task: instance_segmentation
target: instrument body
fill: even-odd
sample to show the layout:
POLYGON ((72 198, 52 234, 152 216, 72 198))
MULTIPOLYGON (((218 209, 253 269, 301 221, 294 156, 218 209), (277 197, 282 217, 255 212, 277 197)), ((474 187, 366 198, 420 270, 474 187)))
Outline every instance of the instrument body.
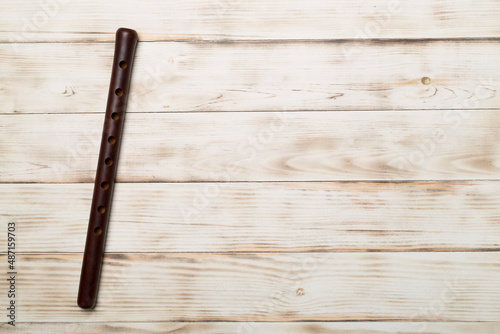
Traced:
POLYGON ((94 308, 96 304, 106 238, 111 207, 121 140, 130 83, 132 68, 138 37, 136 31, 124 28, 119 28, 116 33, 115 48, 111 78, 97 168, 87 234, 77 302, 80 307, 84 309, 94 308))

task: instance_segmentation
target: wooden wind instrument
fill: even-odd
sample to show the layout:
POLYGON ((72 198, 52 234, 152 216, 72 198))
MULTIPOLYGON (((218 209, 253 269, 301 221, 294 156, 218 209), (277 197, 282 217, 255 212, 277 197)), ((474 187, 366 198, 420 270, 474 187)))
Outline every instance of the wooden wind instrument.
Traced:
POLYGON ((84 309, 93 309, 96 304, 104 252, 113 193, 121 140, 131 76, 132 68, 138 37, 136 31, 124 28, 119 28, 116 33, 115 49, 110 86, 109 91, 97 168, 88 228, 77 300, 78 306, 84 309))

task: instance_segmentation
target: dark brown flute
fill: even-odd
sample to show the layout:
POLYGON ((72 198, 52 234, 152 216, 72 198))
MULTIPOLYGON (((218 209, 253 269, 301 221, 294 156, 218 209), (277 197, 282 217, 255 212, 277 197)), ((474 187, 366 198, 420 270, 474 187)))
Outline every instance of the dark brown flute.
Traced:
POLYGON ((138 39, 136 31, 124 28, 119 28, 116 33, 115 50, 111 78, 97 168, 92 202, 83 261, 77 302, 79 307, 86 309, 93 309, 96 304, 109 218, 110 213, 122 132, 131 76, 133 62, 138 39))

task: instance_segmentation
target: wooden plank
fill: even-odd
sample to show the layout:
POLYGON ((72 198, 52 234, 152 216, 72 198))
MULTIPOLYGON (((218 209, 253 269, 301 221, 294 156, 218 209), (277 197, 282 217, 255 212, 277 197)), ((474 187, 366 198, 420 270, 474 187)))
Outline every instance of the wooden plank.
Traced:
MULTIPOLYGON (((362 112, 226 113, 157 113, 129 114, 126 122, 117 178, 118 182, 281 181, 391 180, 468 179, 498 179, 500 172, 500 110, 452 111, 419 111, 362 112)), ((102 128, 103 114, 79 114, 1 115, 0 158, 0 182, 93 182, 102 128)))
MULTIPOLYGON (((19 322, 82 322, 159 321, 263 321, 342 320, 461 321, 497 321, 500 310, 500 254, 495 252, 487 253, 352 253, 240 254, 225 255, 209 254, 108 254, 104 262, 98 306, 90 313, 78 308, 75 303, 82 254, 60 255, 19 255, 16 262, 18 294, 17 301, 19 322)), ((8 280, 2 278, 0 285, 1 291, 7 291, 8 280)), ((0 298, 6 306, 7 293, 0 298)), ((0 260, 5 263, 6 259, 4 254, 0 260)))
MULTIPOLYGON (((500 63, 491 60, 500 58, 500 44, 492 41, 437 41, 303 42, 273 43, 260 42, 218 43, 140 43, 134 68, 128 112, 171 111, 248 111, 319 110, 469 109, 496 108, 500 103, 500 80, 500 63), (430 81, 421 81, 426 76, 430 81)), ((113 52, 113 43, 46 43, 48 44, 0 44, 0 56, 3 62, 0 74, 0 88, 3 97, 0 103, 0 113, 60 113, 93 112, 104 110, 107 96, 113 52)))
POLYGON ((39 2, 3 0, 0 5, 3 26, 0 36, 0 42, 63 41, 111 41, 116 27, 125 26, 138 29, 141 40, 155 41, 160 40, 220 40, 243 39, 285 39, 390 38, 430 38, 497 37, 500 33, 498 19, 500 8, 495 0, 436 1, 422 0, 417 3, 408 1, 392 0, 325 1, 317 0, 308 1, 292 0, 259 0, 250 2, 239 0, 190 0, 179 2, 161 0, 142 2, 127 0, 102 2, 91 0, 84 3, 65 0, 48 0, 39 2))
MULTIPOLYGON (((109 232, 106 247, 107 252, 282 252, 410 251, 455 251, 500 250, 500 227, 498 181, 474 182, 364 183, 263 183, 187 184, 150 183, 144 184, 117 184, 115 192, 109 232)), ((92 194, 92 184, 0 184, 0 217, 5 232, 9 221, 16 222, 19 241, 17 251, 21 253, 66 253, 83 251, 92 194)), ((6 233, 0 235, 0 245, 6 245, 6 233)))
POLYGON ((284 323, 259 322, 150 322, 136 323, 132 322, 106 323, 17 323, 15 329, 26 334, 48 334, 59 333, 92 334, 111 332, 128 333, 164 333, 187 334, 193 333, 216 334, 280 334, 284 333, 291 334, 319 333, 340 334, 407 334, 422 333, 445 334, 494 333, 500 333, 500 322, 455 322, 439 323, 417 322, 357 322, 306 322, 284 323))

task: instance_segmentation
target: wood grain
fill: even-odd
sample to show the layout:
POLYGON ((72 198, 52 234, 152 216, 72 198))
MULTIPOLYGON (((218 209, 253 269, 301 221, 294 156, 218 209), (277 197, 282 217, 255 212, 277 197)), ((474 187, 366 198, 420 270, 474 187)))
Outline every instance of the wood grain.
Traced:
MULTIPOLYGON (((211 181, 224 182, 247 181, 316 181, 361 180, 497 179, 500 174, 500 110, 452 111, 419 111, 362 112, 228 113, 163 113, 129 114, 126 119, 117 178, 118 182, 192 182, 211 181)), ((0 182, 93 182, 104 114, 95 114, 1 115, 0 182)))
POLYGON ((40 2, 4 0, 0 3, 2 17, 1 42, 66 41, 70 42, 113 41, 112 33, 121 25, 137 29, 141 40, 155 41, 160 40, 220 40, 243 39, 327 39, 350 38, 364 39, 369 38, 446 38, 497 37, 500 32, 498 20, 500 10, 496 0, 435 1, 429 0, 414 1, 382 0, 373 1, 365 0, 352 1, 346 0, 335 1, 263 0, 249 2, 240 0, 191 0, 179 2, 158 0, 138 2, 130 0, 100 2, 96 0, 91 0, 84 3, 65 0, 44 1, 40 2))
MULTIPOLYGON (((500 333, 500 217, 498 213, 500 172, 500 80, 500 7, 497 0, 434 1, 366 0, 254 0, 119 1, 4 0, 0 1, 0 225, 4 232, 9 221, 16 221, 17 331, 24 333, 206 333, 210 334, 419 333, 500 333), (98 306, 92 313, 76 307, 77 289, 113 52, 114 31, 121 25, 139 30, 140 42, 135 66, 98 306)), ((0 305, 8 305, 6 272, 0 279, 0 305)), ((0 233, 0 262, 6 264, 6 233, 0 233)), ((0 332, 11 330, 3 321, 0 332)))
POLYGON ((195 334, 199 333, 208 334, 302 334, 306 333, 317 334, 409 334, 422 333, 445 334, 498 333, 500 329, 500 322, 450 322, 446 323, 426 322, 367 322, 357 321, 355 322, 305 322, 283 323, 256 322, 149 322, 85 323, 80 322, 66 323, 21 323, 16 325, 16 329, 26 334, 44 334, 63 333, 86 334, 109 333, 138 333, 151 334, 156 333, 195 334))
MULTIPOLYGON (((81 310, 74 303, 80 271, 82 254, 60 255, 19 255, 17 261, 19 294, 17 300, 19 322, 58 322, 185 321, 233 320, 246 321, 355 320, 442 321, 498 321, 500 288, 500 254, 495 252, 485 253, 308 253, 286 254, 235 254, 229 255, 203 254, 108 254, 104 264, 98 305, 93 312, 81 310)), ((6 291, 7 280, 1 279, 0 291, 6 291)), ((1 255, 0 261, 6 262, 5 255, 1 255)), ((1 297, 4 306, 7 295, 1 297)))
MULTIPOLYGON (((268 111, 349 110, 470 109, 497 108, 500 103, 499 84, 500 63, 492 60, 500 58, 500 44, 492 41, 426 41, 378 41, 292 42, 270 43, 265 42, 177 43, 172 42, 139 43, 132 81, 128 112, 173 111, 268 111), (426 76, 431 80, 427 85, 421 81, 426 76)), ((3 96, 0 105, 0 113, 60 113, 93 112, 104 110, 112 62, 113 44, 109 43, 0 44, 0 56, 3 62, 0 74, 0 90, 3 96)))
MULTIPOLYGON (((360 183, 240 183, 206 184, 201 183, 179 184, 173 183, 117 184, 113 203, 109 233, 106 246, 106 252, 293 252, 400 251, 457 251, 500 250, 500 229, 498 181, 476 182, 360 183)), ((92 184, 0 184, 0 218, 6 231, 8 221, 16 221, 19 239, 17 251, 21 253, 66 253, 83 252, 92 191, 92 184)), ((6 245, 6 232, 0 235, 0 245, 6 245)))

